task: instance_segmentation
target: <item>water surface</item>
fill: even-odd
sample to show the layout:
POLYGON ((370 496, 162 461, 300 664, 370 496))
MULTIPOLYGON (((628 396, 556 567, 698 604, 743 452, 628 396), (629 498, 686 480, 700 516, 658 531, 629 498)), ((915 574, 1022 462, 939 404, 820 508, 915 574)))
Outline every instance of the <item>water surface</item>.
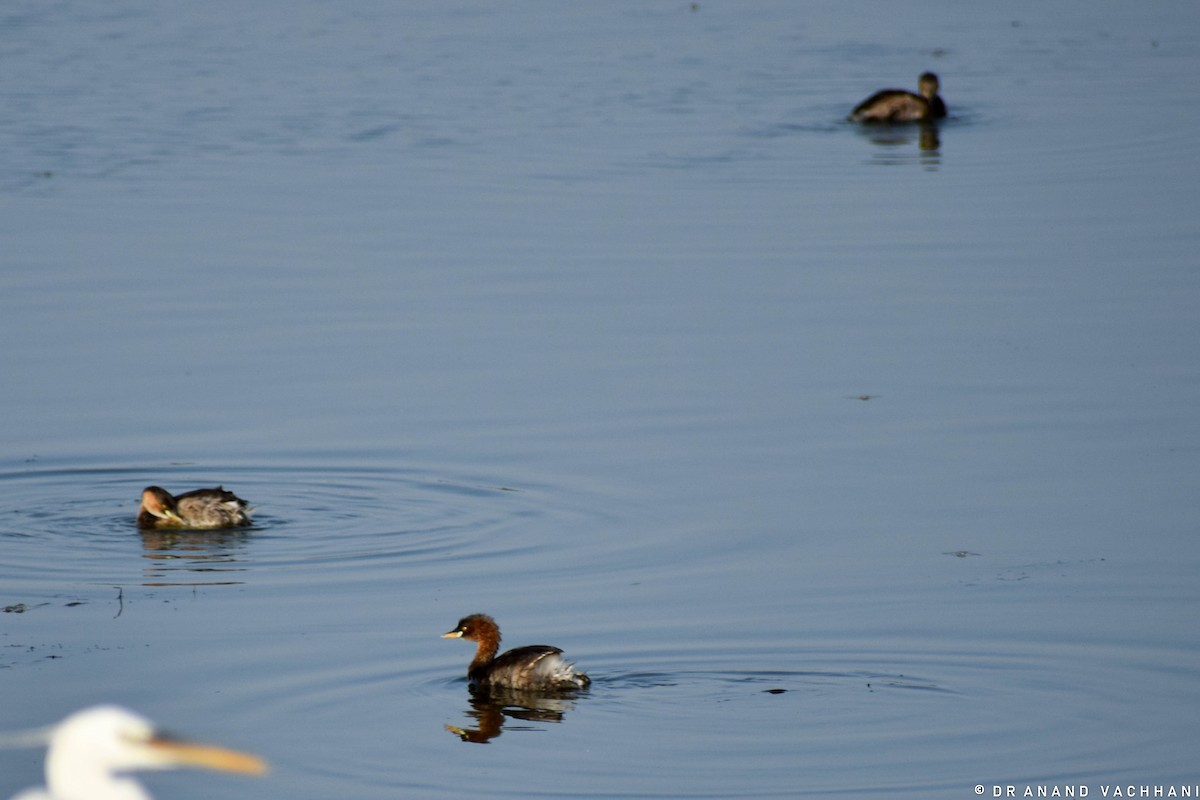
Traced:
MULTIPOLYGON (((1200 63, 1191 6, 878 4, 619 4, 207 5, 167 8, 130 0, 98 9, 76 2, 9 4, 0 23, 0 241, 0 375, 0 693, 5 731, 40 726, 91 702, 122 702, 179 731, 264 753, 275 769, 264 781, 186 772, 147 776, 159 797, 965 797, 996 786, 1192 785, 1197 702, 1198 424, 1195 111, 1181 102, 1200 63), (578 697, 473 702, 463 678, 471 648, 438 636, 475 610, 495 615, 509 644, 556 643, 594 678, 578 697), (236 533, 141 534, 132 525, 139 490, 152 482, 177 491, 220 482, 257 506, 256 526, 236 533), (939 72, 951 114, 932 141, 916 129, 863 130, 841 121, 855 102, 883 85, 912 85, 925 68, 939 72)), ((40 751, 0 749, 0 797, 40 780, 40 751)))

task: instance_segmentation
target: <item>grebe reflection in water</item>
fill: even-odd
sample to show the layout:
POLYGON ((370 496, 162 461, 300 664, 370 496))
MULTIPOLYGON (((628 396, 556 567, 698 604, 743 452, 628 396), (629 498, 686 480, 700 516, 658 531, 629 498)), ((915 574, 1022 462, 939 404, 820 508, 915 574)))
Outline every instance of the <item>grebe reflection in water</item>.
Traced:
POLYGON ((532 645, 512 649, 497 657, 501 636, 498 626, 492 618, 484 614, 474 614, 461 619, 453 630, 443 634, 443 638, 461 638, 478 642, 477 651, 468 668, 468 679, 475 688, 497 687, 531 690, 570 690, 586 688, 590 683, 590 678, 563 658, 561 649, 546 645, 532 645))
POLYGON ((462 727, 450 724, 445 724, 444 728, 465 742, 483 744, 501 735, 506 724, 517 730, 537 730, 539 725, 563 723, 566 714, 575 707, 575 691, 560 691, 552 692, 494 687, 472 687, 469 700, 470 708, 466 713, 473 721, 473 727, 462 727))

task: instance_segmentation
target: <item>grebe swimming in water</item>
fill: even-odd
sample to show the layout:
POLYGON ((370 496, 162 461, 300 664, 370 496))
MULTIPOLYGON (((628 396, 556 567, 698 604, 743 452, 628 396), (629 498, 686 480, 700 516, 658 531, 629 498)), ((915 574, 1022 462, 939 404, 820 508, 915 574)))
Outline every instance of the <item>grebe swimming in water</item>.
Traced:
POLYGON ((919 95, 900 89, 887 89, 877 92, 855 107, 848 118, 851 122, 918 122, 942 118, 947 115, 946 106, 938 94, 939 86, 938 76, 931 72, 925 72, 920 76, 918 84, 919 95))
POLYGON ((563 658, 561 649, 546 645, 533 645, 516 648, 496 657, 501 637, 499 628, 491 617, 483 614, 474 614, 461 619, 453 630, 444 634, 442 638, 461 638, 478 642, 477 650, 468 670, 468 677, 472 685, 480 688, 491 687, 537 690, 585 689, 590 683, 590 678, 563 658))
POLYGON ((199 489, 174 496, 156 485, 143 489, 137 523, 140 528, 183 528, 206 529, 241 527, 250 524, 250 509, 245 501, 221 487, 199 489))

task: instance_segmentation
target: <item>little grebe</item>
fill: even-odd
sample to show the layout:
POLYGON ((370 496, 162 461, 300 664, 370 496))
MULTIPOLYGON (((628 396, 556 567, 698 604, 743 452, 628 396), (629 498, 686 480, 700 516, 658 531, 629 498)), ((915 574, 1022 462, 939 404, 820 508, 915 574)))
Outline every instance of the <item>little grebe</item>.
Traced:
POLYGON ((501 637, 497 624, 491 617, 483 614, 474 614, 461 619, 454 630, 443 634, 443 638, 461 638, 478 642, 477 651, 468 669, 468 677, 473 686, 537 690, 585 689, 590 683, 590 678, 563 658, 561 649, 545 645, 533 645, 516 648, 496 657, 501 637))
POLYGON ((947 115, 946 106, 938 94, 939 86, 938 77, 932 72, 925 72, 920 76, 918 85, 919 95, 900 89, 887 89, 877 92, 854 108, 849 117, 850 121, 859 122, 917 122, 941 118, 947 115))
POLYGON ((174 497, 162 488, 153 486, 143 489, 137 523, 140 528, 184 528, 207 529, 241 527, 250 524, 250 509, 245 501, 221 487, 199 489, 187 492, 174 497))

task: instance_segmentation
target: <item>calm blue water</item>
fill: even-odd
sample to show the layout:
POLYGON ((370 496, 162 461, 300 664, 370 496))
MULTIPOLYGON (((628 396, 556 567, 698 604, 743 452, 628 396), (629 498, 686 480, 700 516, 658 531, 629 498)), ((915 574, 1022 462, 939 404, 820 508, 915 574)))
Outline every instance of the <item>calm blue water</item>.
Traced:
MULTIPOLYGON (((973 797, 998 787, 1194 786, 1199 674, 1200 278, 1193 76, 1200 73, 1200 15, 1188 2, 1027 4, 653 3, 199 4, 11 2, 0 12, 0 581, 0 731, 30 729, 97 702, 121 702, 180 732, 262 753, 275 768, 263 781, 194 772, 151 774, 145 781, 159 797, 973 797), (495 615, 509 644, 556 643, 594 677, 592 690, 574 698, 473 705, 463 680, 471 648, 438 636, 475 610, 495 615), (257 506, 257 527, 240 533, 142 534, 131 525, 141 488, 153 482, 177 491, 220 482, 257 506), (912 86, 923 69, 938 71, 951 112, 933 144, 915 129, 863 130, 840 121, 856 102, 881 86, 912 86)), ((40 781, 41 751, 0 748, 0 798, 40 781)))

